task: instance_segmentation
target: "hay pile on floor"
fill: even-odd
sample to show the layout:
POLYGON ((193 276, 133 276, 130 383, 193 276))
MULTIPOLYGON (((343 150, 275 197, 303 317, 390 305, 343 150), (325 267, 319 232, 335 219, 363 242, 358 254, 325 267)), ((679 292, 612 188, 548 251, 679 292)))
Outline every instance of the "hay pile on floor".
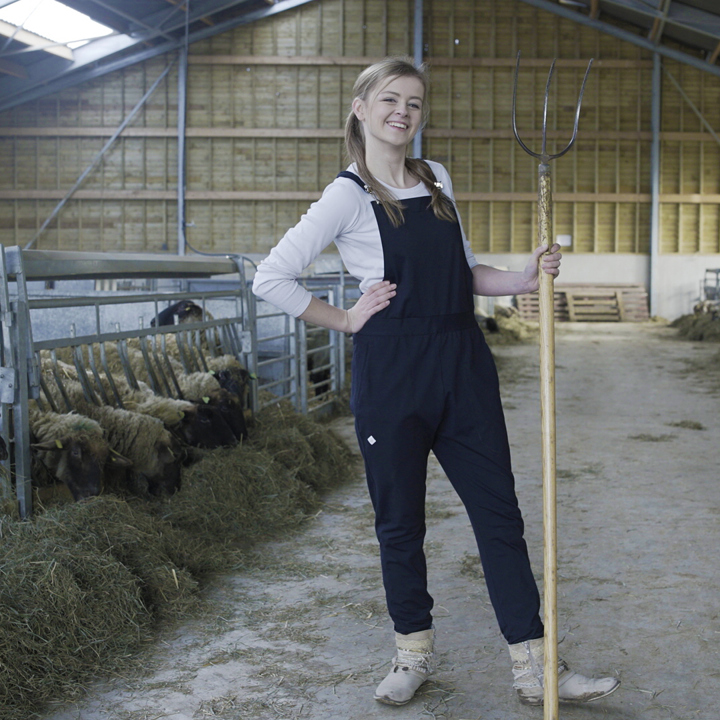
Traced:
POLYGON ((493 318, 485 318, 481 325, 488 345, 504 345, 538 341, 539 324, 535 322, 529 322, 522 319, 517 309, 512 307, 496 306, 493 318))
POLYGON ((682 316, 671 323, 671 327, 677 328, 679 335, 693 341, 701 341, 720 342, 720 317, 714 317, 712 313, 697 313, 682 316))
POLYGON ((352 455, 342 441, 326 427, 306 417, 295 414, 286 404, 259 413, 249 443, 231 449, 206 452, 201 460, 184 472, 181 492, 165 500, 124 499, 109 495, 44 510, 28 523, 6 515, 0 519, 0 720, 25 720, 49 698, 78 696, 88 678, 127 666, 160 619, 184 615, 199 604, 197 590, 206 574, 234 566, 251 543, 297 526, 320 505, 319 491, 332 487, 352 475, 352 455))

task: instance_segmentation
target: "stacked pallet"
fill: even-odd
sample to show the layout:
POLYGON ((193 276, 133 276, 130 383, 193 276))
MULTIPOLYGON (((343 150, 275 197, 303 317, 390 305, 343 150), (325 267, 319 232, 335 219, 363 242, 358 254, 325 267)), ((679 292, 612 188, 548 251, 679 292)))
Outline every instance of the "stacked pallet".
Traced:
MULTIPOLYGON (((586 322, 641 322, 649 319, 647 291, 642 285, 619 284, 611 285, 596 284, 590 285, 559 285, 555 286, 554 303, 555 321, 586 322)), ((539 314, 539 296, 534 293, 529 295, 516 296, 516 301, 522 320, 537 321, 539 314)))

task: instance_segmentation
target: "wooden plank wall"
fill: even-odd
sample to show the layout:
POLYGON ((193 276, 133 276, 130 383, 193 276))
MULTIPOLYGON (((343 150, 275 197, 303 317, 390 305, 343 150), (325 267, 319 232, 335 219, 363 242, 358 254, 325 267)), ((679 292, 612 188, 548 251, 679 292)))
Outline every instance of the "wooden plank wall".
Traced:
MULTIPOLYGON (((430 125, 424 133, 424 154, 449 166, 467 234, 476 253, 527 252, 533 244, 537 163, 521 150, 511 134, 510 114, 515 56, 520 49, 523 58, 518 94, 518 124, 525 142, 538 147, 544 87, 550 59, 558 57, 550 104, 549 135, 554 146, 563 146, 569 136, 577 94, 589 57, 596 58, 586 91, 577 146, 553 166, 556 233, 573 236, 572 252, 641 253, 649 252, 651 56, 637 47, 513 0, 425 0, 425 45, 432 78, 430 125)), ((187 194, 188 243, 209 252, 266 252, 343 166, 342 128, 355 75, 364 65, 388 54, 412 52, 414 0, 321 0, 192 45, 188 85, 187 194)), ((161 57, 0 114, 0 243, 25 245, 171 58, 161 57)), ((35 247, 48 250, 176 251, 177 73, 172 72, 35 247)), ((720 252, 720 149, 666 75, 663 80, 661 251, 665 253, 720 252)), ((665 59, 665 65, 714 129, 720 131, 720 80, 665 59)))

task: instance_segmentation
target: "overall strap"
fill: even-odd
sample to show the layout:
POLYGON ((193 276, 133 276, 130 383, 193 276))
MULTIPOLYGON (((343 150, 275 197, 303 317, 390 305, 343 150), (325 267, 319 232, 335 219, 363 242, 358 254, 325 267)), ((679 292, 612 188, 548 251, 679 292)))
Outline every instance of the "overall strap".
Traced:
POLYGON ((346 178, 352 180, 358 184, 365 192, 370 192, 366 184, 359 176, 354 173, 347 171, 342 171, 336 176, 346 178))

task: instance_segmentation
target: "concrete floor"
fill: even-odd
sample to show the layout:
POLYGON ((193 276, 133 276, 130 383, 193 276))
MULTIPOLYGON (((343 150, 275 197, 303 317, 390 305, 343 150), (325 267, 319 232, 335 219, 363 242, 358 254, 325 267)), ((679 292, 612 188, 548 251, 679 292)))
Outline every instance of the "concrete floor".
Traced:
MULTIPOLYGON (((576 720, 715 720, 720 698, 719 623, 720 472, 718 467, 720 392, 720 346, 678 341, 672 329, 650 325, 579 324, 558 326, 557 353, 559 600, 560 653, 577 669, 589 674, 618 675, 623 683, 613 696, 585 706, 561 705, 559 717, 576 720)), ((361 471, 328 497, 321 513, 291 538, 259 548, 249 566, 216 581, 207 593, 213 612, 183 626, 164 633, 146 660, 143 673, 95 685, 81 702, 51 709, 45 720, 194 720, 213 717, 228 720, 415 720, 494 720, 543 718, 543 709, 520 706, 511 687, 510 663, 489 602, 465 512, 433 458, 428 479, 429 526, 427 544, 431 590, 436 600, 438 670, 410 704, 396 709, 373 702, 372 694, 392 655, 392 628, 385 614, 370 507, 361 471)), ((519 495, 536 575, 542 583, 542 535, 539 412, 536 345, 497 347, 519 495)), ((352 420, 340 420, 335 428, 353 441, 352 420)))

